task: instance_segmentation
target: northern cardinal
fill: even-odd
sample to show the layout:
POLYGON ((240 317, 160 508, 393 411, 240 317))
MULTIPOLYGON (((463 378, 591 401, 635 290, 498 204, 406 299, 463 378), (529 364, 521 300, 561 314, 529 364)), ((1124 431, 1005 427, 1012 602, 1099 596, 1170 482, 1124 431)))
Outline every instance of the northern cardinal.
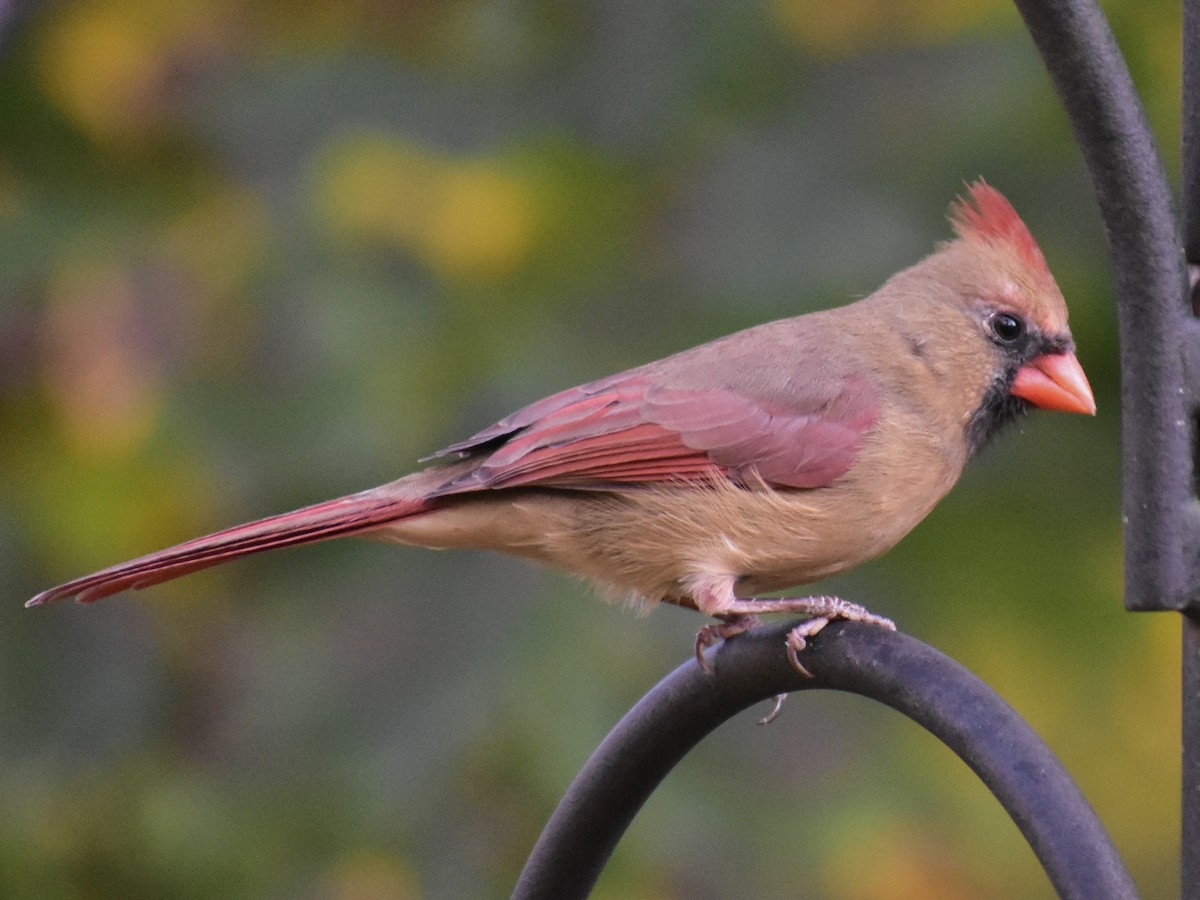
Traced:
POLYGON ((921 520, 956 482, 966 463, 1000 428, 1031 406, 1094 415, 1094 396, 1074 353, 1063 297, 1032 235, 1004 196, 980 179, 949 207, 955 237, 865 298, 842 307, 764 324, 540 400, 430 457, 436 464, 383 486, 228 529, 105 569, 38 594, 27 605, 73 596, 86 603, 128 588, 141 588, 254 552, 353 534, 419 546, 488 548, 534 559, 592 578, 610 595, 686 606, 721 620, 698 634, 697 649, 745 628, 759 612, 794 611, 812 616, 788 636, 787 651, 794 664, 807 639, 833 616, 892 624, 836 597, 754 599, 755 593, 779 590, 844 571, 891 548, 921 520))

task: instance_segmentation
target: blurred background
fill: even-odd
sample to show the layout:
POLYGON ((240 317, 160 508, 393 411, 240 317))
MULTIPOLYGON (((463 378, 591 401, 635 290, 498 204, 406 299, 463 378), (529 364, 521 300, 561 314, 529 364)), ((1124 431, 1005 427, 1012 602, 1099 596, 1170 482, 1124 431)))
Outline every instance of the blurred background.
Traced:
MULTIPOLYGON (((449 898, 506 896, 555 802, 594 746, 637 698, 688 655, 699 617, 668 608, 641 619, 564 576, 496 556, 340 542, 262 556, 98 605, 22 609, 34 591, 197 534, 394 479, 424 455, 545 394, 749 325, 863 296, 949 235, 943 212, 964 181, 982 175, 1008 194, 1038 237, 1070 303, 1079 353, 1100 401, 1097 418, 1035 414, 986 453, 928 520, 887 557, 819 587, 864 603, 959 659, 1001 691, 1060 755, 1100 814, 1147 898, 1175 897, 1178 835, 1178 621, 1121 610, 1117 373, 1111 285, 1102 228, 1073 138, 1026 32, 1006 0, 654 0, 262 0, 67 0, 5 13, 0 70, 0 896, 51 898, 449 898)), ((964 765, 912 723, 856 697, 796 696, 768 729, 752 709, 698 748, 663 785, 626 835, 596 890, 596 898, 1039 898, 1053 893, 1017 830, 964 765)), ((1176 170, 1180 36, 1177 3, 1113 0, 1105 3, 1172 171, 1176 170)))

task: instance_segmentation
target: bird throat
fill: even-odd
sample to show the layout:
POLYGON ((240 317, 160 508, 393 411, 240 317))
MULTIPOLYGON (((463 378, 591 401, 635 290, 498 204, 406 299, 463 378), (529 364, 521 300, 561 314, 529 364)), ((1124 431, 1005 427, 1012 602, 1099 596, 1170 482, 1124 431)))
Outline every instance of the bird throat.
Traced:
POLYGON ((1010 423, 1016 420, 1028 412, 1030 404, 1023 399, 1015 396, 1011 393, 1011 387, 1015 374, 1015 370, 1006 377, 998 380, 988 389, 982 402, 967 424, 966 433, 969 455, 973 456, 990 443, 992 439, 1010 423))

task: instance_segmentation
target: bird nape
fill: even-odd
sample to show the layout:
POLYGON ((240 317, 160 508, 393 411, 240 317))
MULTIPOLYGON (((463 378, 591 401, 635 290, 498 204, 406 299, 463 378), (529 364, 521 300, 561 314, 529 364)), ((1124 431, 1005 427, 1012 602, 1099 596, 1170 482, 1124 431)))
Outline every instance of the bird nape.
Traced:
POLYGON ((141 588, 259 551, 352 535, 433 548, 476 547, 527 557, 588 577, 609 596, 687 606, 719 620, 697 634, 697 656, 710 643, 749 628, 758 612, 793 612, 812 617, 787 636, 788 657, 803 672, 797 653, 830 618, 855 618, 891 628, 891 622, 845 601, 825 597, 755 598, 841 572, 888 550, 926 516, 957 480, 969 458, 1007 422, 1031 407, 1094 414, 1094 396, 1073 351, 1065 302, 1036 242, 1007 199, 980 179, 949 210, 955 237, 863 299, 845 306, 763 324, 537 401, 434 456, 430 466, 382 486, 221 531, 104 569, 40 593, 27 606, 73 596, 86 603, 129 588, 141 588))

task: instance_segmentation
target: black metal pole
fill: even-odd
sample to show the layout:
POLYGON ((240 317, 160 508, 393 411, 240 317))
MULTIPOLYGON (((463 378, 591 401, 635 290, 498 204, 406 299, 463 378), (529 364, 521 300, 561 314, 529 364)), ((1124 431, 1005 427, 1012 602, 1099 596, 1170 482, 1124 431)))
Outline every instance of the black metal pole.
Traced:
MULTIPOLYGON (((1121 353, 1123 434, 1123 509, 1125 528, 1125 601, 1130 610, 1179 610, 1183 612, 1183 697, 1181 897, 1200 898, 1200 638, 1197 551, 1200 546, 1200 512, 1194 486, 1196 404, 1200 397, 1200 338, 1170 201, 1171 190, 1127 69, 1103 16, 1092 0, 1015 0, 1063 100, 1092 178, 1107 229, 1116 282, 1121 353)), ((1183 243, 1189 263, 1200 262, 1200 31, 1200 2, 1184 0, 1183 83, 1183 243)))
POLYGON ((1200 624, 1188 613, 1183 618, 1182 679, 1181 878, 1181 897, 1190 900, 1200 899, 1200 624))
POLYGON ((1184 248, 1188 265, 1200 264, 1200 0, 1183 0, 1183 17, 1182 68, 1183 75, 1181 112, 1182 116, 1182 131, 1181 212, 1184 248))
MULTIPOLYGON (((1192 612, 1183 617, 1182 657, 1181 897, 1200 898, 1200 626, 1193 601, 1192 612)), ((1200 269, 1200 0, 1183 0, 1183 42, 1181 211, 1184 251, 1193 284, 1200 269)), ((1190 462, 1194 473, 1197 466, 1196 408, 1200 400, 1200 339, 1195 316, 1200 310, 1196 288, 1192 286, 1190 327, 1186 336, 1185 357, 1192 425, 1190 462)), ((1191 503, 1195 504, 1195 478, 1193 474, 1191 503)))
POLYGON ((1190 483, 1190 425, 1183 385, 1182 336, 1186 321, 1186 277, 1166 175, 1133 83, 1107 21, 1093 0, 1015 0, 1065 106, 1089 171, 1106 227, 1115 280, 1121 351, 1123 435, 1123 512, 1125 523, 1125 597, 1130 610, 1180 610, 1194 602, 1193 541, 1195 522, 1190 483))
POLYGON ((23 19, 29 15, 34 5, 30 0, 0 0, 0 52, 6 51, 9 40, 16 34, 23 19))
MULTIPOLYGON (((621 835, 645 801, 671 769, 706 735, 737 713, 780 692, 825 688, 856 693, 889 705, 918 722, 954 750, 995 794, 1028 840, 1060 896, 1080 900, 1125 900, 1136 897, 1135 889, 1100 822, 1063 767, 1031 728, 989 687, 950 658, 911 637, 860 624, 836 622, 825 629, 805 652, 804 662, 817 677, 806 680, 787 664, 782 638, 793 622, 753 630, 710 651, 716 674, 705 674, 693 659, 682 665, 650 691, 607 736, 567 791, 530 856, 512 897, 522 900, 564 900, 587 897, 621 835)), ((793 698, 783 714, 802 715, 801 701, 793 698)))

